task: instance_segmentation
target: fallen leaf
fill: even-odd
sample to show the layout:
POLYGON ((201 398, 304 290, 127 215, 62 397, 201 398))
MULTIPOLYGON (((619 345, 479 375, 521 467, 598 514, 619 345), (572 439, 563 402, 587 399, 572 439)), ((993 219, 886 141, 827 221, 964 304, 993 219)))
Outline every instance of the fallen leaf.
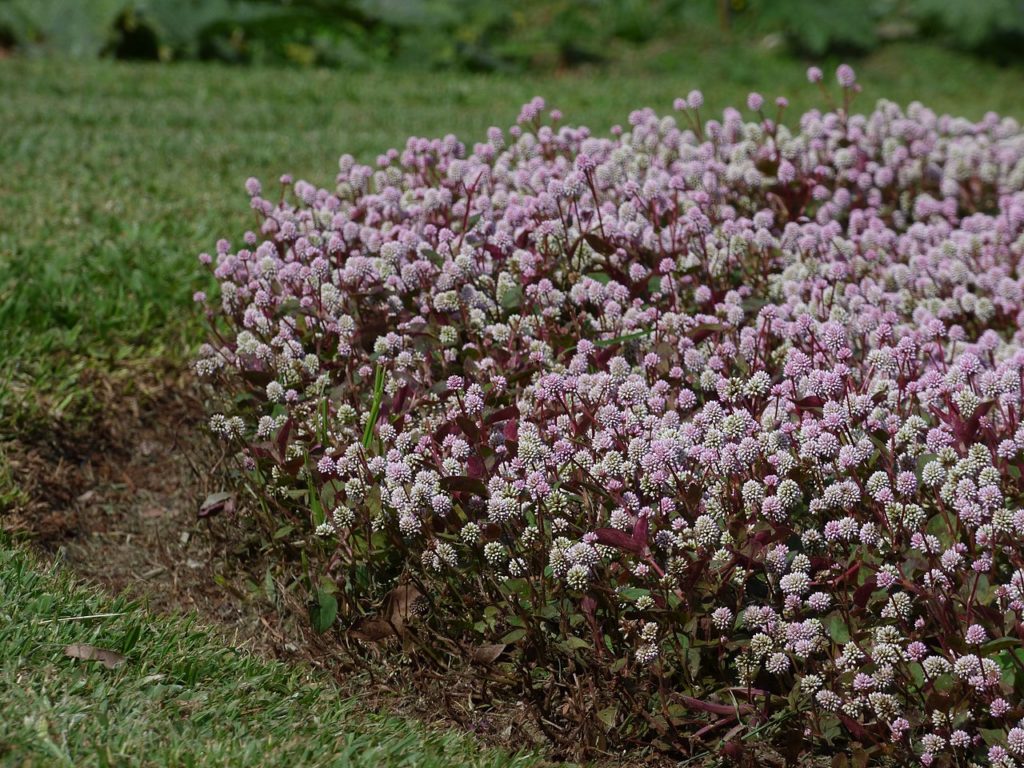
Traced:
POLYGON ((358 620, 347 632, 348 636, 354 639, 370 642, 379 642, 395 635, 395 631, 389 622, 379 618, 372 617, 358 620))
POLYGON ((79 643, 66 646, 64 652, 67 657, 88 661, 98 661, 109 669, 115 669, 123 665, 126 661, 126 656, 110 650, 97 647, 90 644, 79 643))
POLYGON ((389 595, 389 619, 397 633, 403 634, 405 625, 415 616, 413 608, 415 601, 423 595, 416 587, 410 584, 397 586, 389 595))
POLYGON ((368 617, 357 620, 347 632, 350 637, 360 640, 378 642, 392 636, 405 634, 405 627, 415 616, 414 606, 417 600, 422 597, 422 593, 413 585, 407 584, 394 588, 389 594, 383 607, 382 616, 368 617))
POLYGON ((159 442, 148 440, 142 440, 138 446, 139 452, 144 456, 150 456, 161 448, 161 444, 159 442))
POLYGON ((234 499, 234 494, 229 492, 221 492, 207 496, 200 506, 198 513, 198 518, 204 518, 213 516, 222 512, 230 513, 234 511, 235 504, 234 499))
POLYGON ((505 650, 507 646, 499 643, 497 644, 485 644, 480 646, 475 649, 472 655, 472 661, 477 664, 486 665, 493 663, 505 650))

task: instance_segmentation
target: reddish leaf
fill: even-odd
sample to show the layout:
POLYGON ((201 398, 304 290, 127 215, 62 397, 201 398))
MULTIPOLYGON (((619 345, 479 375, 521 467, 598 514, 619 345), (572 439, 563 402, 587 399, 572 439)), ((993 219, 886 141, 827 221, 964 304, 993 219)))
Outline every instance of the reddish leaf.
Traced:
POLYGON ((618 345, 612 345, 600 348, 592 354, 600 368, 606 365, 609 360, 614 357, 618 350, 618 345))
POLYGON ((262 388, 269 384, 274 378, 273 372, 262 370, 246 370, 241 372, 241 376, 246 380, 262 388))
POLYGON ((649 518, 645 516, 639 516, 633 528, 632 537, 642 549, 646 549, 648 544, 649 518))
POLYGON ((470 477, 477 479, 483 478, 486 473, 483 461, 480 457, 473 455, 467 460, 467 471, 470 477))
POLYGON ((605 239, 594 233, 588 233, 584 235, 584 239, 591 248, 596 252, 603 255, 612 255, 617 251, 616 247, 605 239))
POLYGON ((293 426, 293 420, 289 417, 285 422, 278 434, 275 440, 275 444, 278 456, 281 462, 285 462, 287 455, 286 451, 289 439, 293 426))
POLYGON ((604 650, 604 645, 600 628, 596 620, 596 610, 597 604, 595 599, 591 595, 587 595, 582 598, 580 606, 592 634, 594 646, 599 656, 603 654, 604 650))
POLYGON ((474 422, 465 416, 460 416, 456 418, 456 422, 464 434, 474 443, 480 442, 480 430, 474 422))
POLYGON ((825 403, 824 399, 816 395, 810 395, 799 399, 793 400, 794 405, 801 411, 821 409, 825 403))
POLYGON ((722 326, 705 324, 697 327, 688 334, 694 343, 698 344, 713 335, 713 334, 723 330, 722 326))
POLYGON ((863 609, 866 605, 876 587, 875 577, 872 577, 854 591, 853 598, 854 604, 859 608, 863 609))
POLYGON ((506 422, 502 430, 502 435, 507 442, 517 442, 518 438, 518 420, 511 420, 506 422))
POLYGON ((869 732, 862 725, 845 714, 839 713, 839 718, 847 729, 858 740, 867 743, 875 743, 876 740, 872 738, 869 732))
POLYGON ((302 468, 304 464, 304 460, 301 456, 285 462, 280 465, 283 471, 291 477, 295 477, 302 468))
POLYGON ((970 419, 963 425, 961 433, 957 435, 965 445, 972 443, 977 434, 981 421, 993 406, 994 402, 990 400, 978 405, 970 419))
POLYGON ((681 695, 680 698, 685 705, 690 708, 715 714, 724 715, 734 715, 738 712, 745 713, 752 711, 750 706, 746 704, 738 704, 734 706, 703 701, 686 695, 681 695))
POLYGON ((742 758, 745 750, 743 743, 741 741, 731 740, 727 740, 721 750, 723 756, 733 761, 737 761, 742 758))
POLYGON ((485 423, 489 425, 497 423, 518 417, 519 411, 517 405, 510 405, 493 412, 485 419, 485 423))
POLYGON ((404 384, 396 393, 392 400, 390 411, 392 413, 398 413, 404 406, 408 399, 411 392, 411 389, 408 384, 404 384))
POLYGON ((620 530, 609 528, 600 528, 593 532, 597 537, 598 542, 602 544, 638 554, 643 551, 643 546, 630 535, 620 530))
POLYGON ((251 445, 249 449, 252 455, 257 458, 268 458, 276 460, 277 456, 276 450, 274 444, 270 442, 259 442, 251 445))

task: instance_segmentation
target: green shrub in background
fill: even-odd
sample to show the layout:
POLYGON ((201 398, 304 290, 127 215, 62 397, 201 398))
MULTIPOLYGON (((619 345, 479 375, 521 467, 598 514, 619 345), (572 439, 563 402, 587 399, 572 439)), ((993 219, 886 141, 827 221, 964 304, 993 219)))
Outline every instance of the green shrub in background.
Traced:
POLYGON ((125 0, 85 0, 79 3, 62 0, 0 0, 0 42, 30 51, 55 51, 73 57, 93 57, 100 53, 110 38, 113 21, 125 5, 125 0))
POLYGON ((1024 47, 1024 0, 973 0, 969 2, 926 0, 521 0, 517 2, 480 2, 476 0, 0 0, 0 45, 32 54, 153 59, 210 59, 241 63, 288 63, 300 65, 357 68, 390 61, 415 67, 494 71, 548 70, 613 60, 631 48, 651 44, 686 47, 716 45, 728 36, 784 42, 793 53, 816 56, 866 52, 893 38, 926 38, 1007 61, 1020 57, 1024 47))
POLYGON ((1020 56, 1024 42, 1024 3, 1019 0, 970 0, 966 2, 951 2, 947 0, 913 0, 914 9, 925 29, 946 38, 956 46, 975 51, 986 51, 991 55, 1004 60, 1020 56))
POLYGON ((818 56, 829 53, 870 51, 889 39, 914 37, 934 40, 953 47, 1007 61, 1019 57, 1024 47, 1024 3, 1019 0, 836 0, 827 3, 816 0, 733 0, 732 7, 742 9, 733 16, 748 27, 766 33, 782 33, 790 46, 797 52, 818 56))

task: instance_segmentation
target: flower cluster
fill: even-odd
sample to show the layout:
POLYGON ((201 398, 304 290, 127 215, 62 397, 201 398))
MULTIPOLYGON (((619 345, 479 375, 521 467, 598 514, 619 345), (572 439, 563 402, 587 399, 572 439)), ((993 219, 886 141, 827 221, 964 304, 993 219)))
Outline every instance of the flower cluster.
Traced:
POLYGON ((882 101, 869 115, 851 111, 857 77, 847 65, 838 69, 842 105, 783 122, 784 98, 770 116, 759 94, 717 119, 704 119, 699 91, 676 101, 676 117, 639 109, 606 137, 567 124, 539 98, 524 106, 516 124, 468 147, 454 137, 411 140, 366 166, 345 155, 330 190, 284 177, 274 199, 252 178, 246 185, 259 225, 237 249, 224 240, 202 257, 219 282, 219 299, 205 301, 216 332, 195 366, 236 403, 210 423, 240 450, 246 478, 276 514, 319 534, 324 577, 336 580, 344 609, 357 614, 378 599, 364 574, 413 580, 432 605, 423 621, 456 642, 502 642, 538 687, 566 685, 581 668, 642 714, 651 735, 677 749, 766 726, 784 742, 843 749, 852 743, 926 765, 1024 765, 1024 421, 1024 134, 1017 122, 990 114, 976 122, 882 101))

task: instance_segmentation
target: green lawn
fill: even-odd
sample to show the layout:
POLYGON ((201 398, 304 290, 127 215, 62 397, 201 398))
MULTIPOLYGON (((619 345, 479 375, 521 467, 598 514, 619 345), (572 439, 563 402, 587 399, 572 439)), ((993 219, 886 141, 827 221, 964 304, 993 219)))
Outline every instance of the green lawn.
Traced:
POLYGON ((308 673, 232 651, 184 618, 152 618, 137 606, 76 586, 64 572, 45 569, 26 552, 0 540, 0 766, 285 766, 289 768, 324 766, 472 766, 502 768, 538 764, 537 758, 481 749, 472 738, 452 732, 431 731, 401 719, 367 713, 356 700, 343 700, 331 686, 311 679, 308 673), (124 661, 115 669, 65 656, 66 646, 84 643, 123 655, 124 661))
MULTIPOLYGON (((203 336, 189 297, 205 284, 194 258, 221 236, 238 238, 252 220, 241 185, 249 174, 269 181, 285 171, 321 184, 330 184, 339 154, 349 151, 364 160, 412 135, 458 134, 471 143, 491 125, 510 125, 521 103, 538 93, 563 110, 567 119, 603 131, 642 105, 669 112, 673 98, 702 87, 710 110, 741 103, 750 89, 791 98, 793 112, 819 103, 818 92, 804 81, 804 66, 753 46, 666 50, 625 71, 515 78, 415 73, 348 74, 341 71, 269 71, 197 65, 170 66, 0 60, 0 512, 18 496, 3 465, 3 444, 88 414, 93 392, 85 383, 91 370, 126 379, 126 363, 184 363, 203 336)), ((182 620, 153 618, 140 608, 78 588, 0 539, 0 765, 190 765, 517 765, 458 736, 428 736, 399 720, 364 716, 329 687, 305 680, 303 672, 246 658, 222 646, 182 620), (75 641, 126 651, 127 663, 116 671, 63 657, 63 648, 75 641), (58 618, 113 612, 115 617, 62 621, 58 618)), ((906 45, 886 49, 856 64, 865 90, 863 107, 882 97, 902 102, 919 99, 941 110, 977 117, 990 109, 1024 117, 1024 74, 928 47, 906 45)))

